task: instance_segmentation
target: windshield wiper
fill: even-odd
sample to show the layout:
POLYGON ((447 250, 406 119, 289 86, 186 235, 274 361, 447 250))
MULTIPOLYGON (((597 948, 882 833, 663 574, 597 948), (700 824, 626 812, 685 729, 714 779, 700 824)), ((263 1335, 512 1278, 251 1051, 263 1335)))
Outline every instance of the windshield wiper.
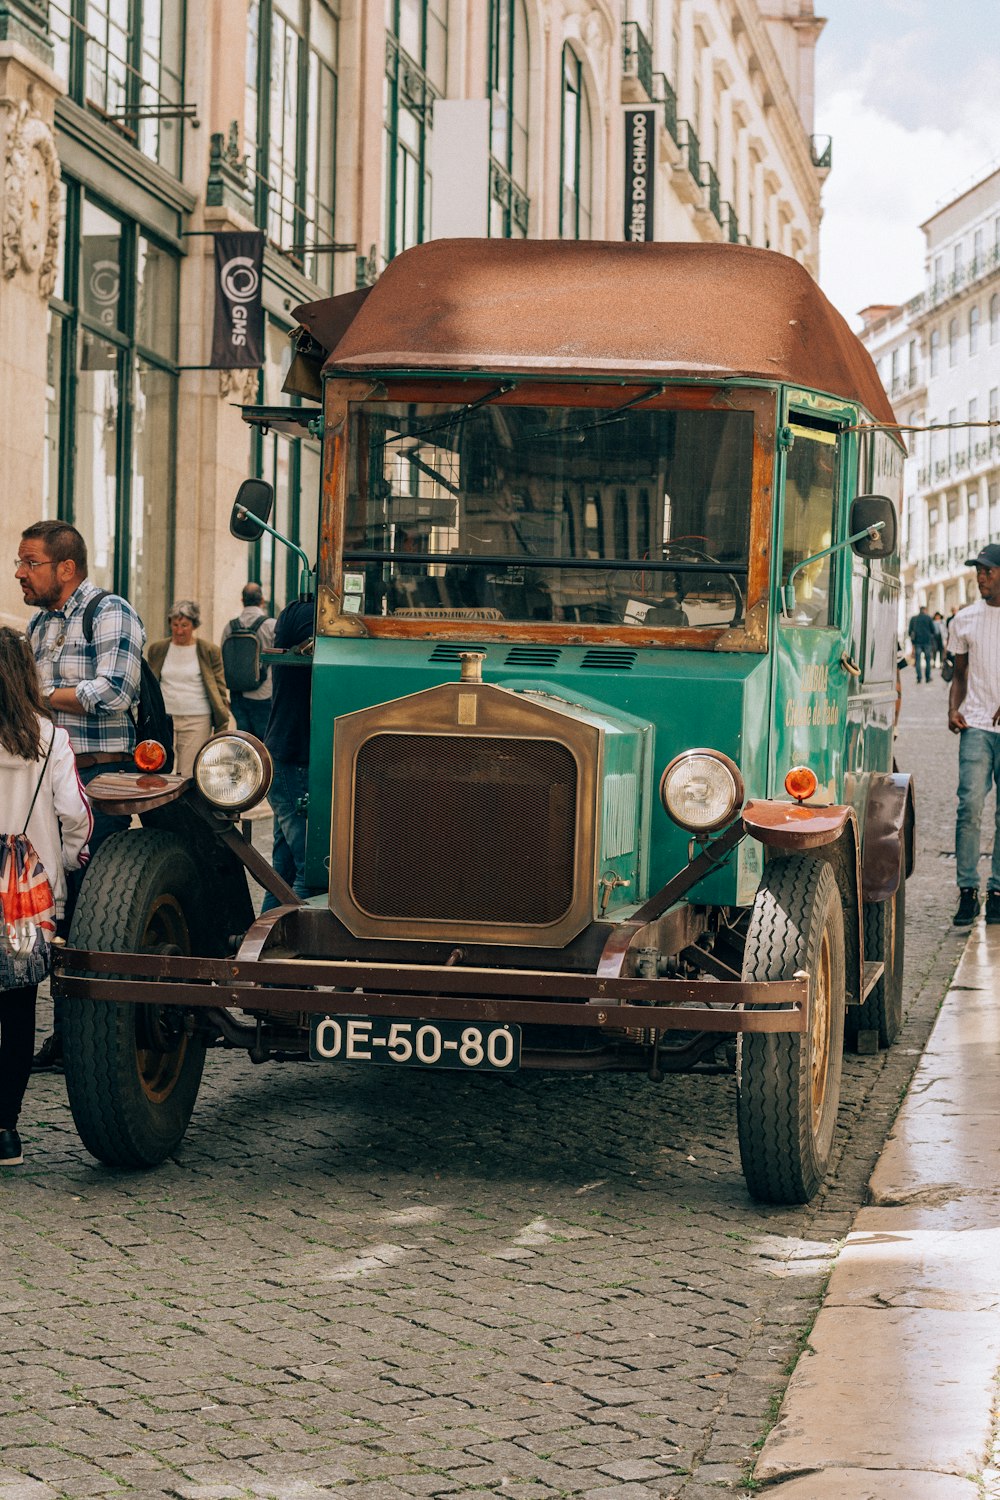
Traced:
POLYGON ((549 431, 531 434, 529 439, 534 440, 552 439, 587 432, 619 420, 625 412, 647 400, 663 394, 666 388, 665 383, 657 383, 623 404, 592 421, 574 426, 562 428, 555 432, 549 431))
POLYGON ((512 381, 503 383, 471 403, 453 409, 447 417, 438 420, 434 423, 414 431, 400 432, 384 439, 381 445, 383 448, 391 443, 402 441, 408 441, 426 436, 444 429, 501 395, 514 390, 517 383, 512 381))

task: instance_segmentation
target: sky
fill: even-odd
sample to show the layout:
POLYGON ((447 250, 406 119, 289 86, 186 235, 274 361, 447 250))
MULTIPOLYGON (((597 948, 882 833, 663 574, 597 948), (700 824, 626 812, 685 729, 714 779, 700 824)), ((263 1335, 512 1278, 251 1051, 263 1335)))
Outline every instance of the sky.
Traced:
POLYGON ((873 303, 903 303, 924 288, 924 237, 918 226, 935 211, 1000 164, 1000 0, 816 0, 816 13, 828 17, 816 51, 817 88, 815 133, 833 137, 833 167, 824 187, 819 279, 826 293, 856 329, 859 309, 873 303))

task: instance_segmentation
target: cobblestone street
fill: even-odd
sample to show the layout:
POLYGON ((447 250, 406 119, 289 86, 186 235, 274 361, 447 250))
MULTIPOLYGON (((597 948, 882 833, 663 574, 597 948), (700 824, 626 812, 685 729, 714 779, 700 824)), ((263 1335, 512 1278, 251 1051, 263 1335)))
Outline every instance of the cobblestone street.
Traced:
POLYGON ((4 1241, 3 1345, 10 1373, 2 1397, 1 1500, 124 1494, 190 1500, 308 1500, 334 1492, 361 1500, 454 1495, 700 1500, 746 1491, 742 1483, 815 1314, 836 1247, 847 1232, 965 940, 949 923, 955 899, 952 851, 957 742, 946 732, 946 687, 937 679, 919 692, 908 670, 897 761, 917 777, 918 864, 907 894, 906 1023, 891 1053, 846 1059, 835 1171, 812 1204, 799 1210, 758 1208, 748 1200, 738 1159, 733 1082, 728 1075, 666 1078, 524 1074, 505 1079, 331 1066, 251 1065, 242 1054, 211 1053, 191 1129, 177 1158, 149 1174, 115 1175, 87 1156, 73 1129, 60 1075, 34 1077, 22 1116, 27 1166, 2 1178, 4 1241))

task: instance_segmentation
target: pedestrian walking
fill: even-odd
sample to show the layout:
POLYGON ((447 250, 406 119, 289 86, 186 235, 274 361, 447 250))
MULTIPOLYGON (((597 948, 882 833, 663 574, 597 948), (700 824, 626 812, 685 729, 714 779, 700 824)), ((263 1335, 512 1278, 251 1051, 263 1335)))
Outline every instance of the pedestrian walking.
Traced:
MULTIPOLYGON (((274 664, 271 710, 265 740, 273 762, 273 779, 267 796, 274 814, 273 867, 304 901, 314 892, 305 879, 305 862, 311 693, 311 664, 306 661, 274 664)), ((315 607, 312 596, 289 603, 277 617, 274 649, 304 656, 315 631, 315 607)), ((261 907, 264 912, 278 905, 277 899, 268 891, 261 907)))
POLYGON ((273 617, 268 616, 263 606, 263 590, 259 583, 250 580, 242 590, 242 611, 223 628, 220 645, 232 713, 238 729, 251 733, 264 740, 271 706, 272 682, 270 669, 262 662, 263 653, 273 648, 276 622, 273 617))
POLYGON ((175 774, 191 776, 196 754, 212 735, 226 729, 229 723, 229 705, 219 646, 194 637, 201 620, 199 604, 191 599, 180 599, 173 604, 168 616, 170 636, 150 644, 147 654, 149 666, 160 683, 167 712, 172 717, 174 726, 175 774))
POLYGON ((0 1166, 16 1166, 24 1160, 17 1124, 33 1061, 37 983, 46 968, 47 946, 66 910, 67 872, 85 865, 92 828, 91 814, 66 729, 52 722, 28 637, 7 627, 0 627, 0 818, 7 833, 0 835, 0 887, 4 900, 0 974, 0 1166), (29 901, 21 900, 30 881, 29 901))
MULTIPOLYGON (((948 726, 951 731, 960 735, 956 855, 960 903, 953 919, 956 926, 971 926, 981 910, 979 890, 979 864, 982 812, 991 783, 1000 789, 1000 545, 988 544, 967 565, 975 568, 980 599, 955 612, 947 645, 954 660, 954 673, 949 692, 948 726)), ((986 919, 990 925, 1000 924, 1000 798, 998 794, 991 868, 987 886, 986 919)))
POLYGON ((931 666, 935 637, 935 626, 926 604, 921 604, 917 614, 911 617, 908 627, 908 636, 914 648, 915 665, 917 682, 930 682, 931 666), (921 677, 921 661, 924 665, 924 676, 921 677))
MULTIPOLYGON (((145 636, 140 618, 123 597, 103 591, 89 579, 86 541, 77 529, 61 521, 39 521, 22 531, 15 571, 26 604, 34 609, 27 630, 44 697, 55 724, 66 730, 83 787, 99 774, 116 769, 134 769, 132 754, 137 739, 132 714, 138 703, 145 636), (94 596, 100 596, 88 623, 84 617, 94 596)), ((62 1002, 54 1002, 54 1033, 43 1042, 34 1062, 37 1068, 51 1067, 60 1061, 62 1002)), ((126 829, 131 821, 96 809, 89 845, 91 856, 112 833, 126 829)), ((69 922, 83 873, 77 870, 69 879, 66 918, 69 922)))
POLYGON ((932 618, 934 629, 934 639, 932 651, 932 666, 941 668, 945 651, 946 639, 944 619, 941 611, 936 611, 932 618))

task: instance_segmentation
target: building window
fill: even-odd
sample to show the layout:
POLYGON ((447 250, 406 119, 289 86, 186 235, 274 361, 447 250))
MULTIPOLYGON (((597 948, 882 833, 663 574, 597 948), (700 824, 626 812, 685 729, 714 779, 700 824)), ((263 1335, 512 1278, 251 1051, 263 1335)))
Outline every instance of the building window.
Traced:
POLYGON ((957 362, 958 338, 958 319, 953 317, 948 324, 948 356, 949 366, 954 366, 957 362))
POLYGON ((56 73, 66 84, 69 97, 92 112, 138 150, 174 176, 181 176, 183 123, 185 0, 50 0, 49 21, 56 73))
MULTIPOLYGON (((271 524, 312 557, 316 556, 321 465, 319 441, 304 437, 298 439, 253 429, 252 464, 254 476, 266 478, 274 487, 275 499, 271 524)), ((266 534, 249 548, 248 576, 258 579, 273 610, 277 611, 299 594, 299 561, 295 554, 266 534)), ((283 395, 281 389, 292 354, 287 327, 268 317, 265 329, 265 362, 260 374, 259 399, 263 404, 301 404, 299 398, 283 395)))
POLYGON ((989 336, 991 344, 996 343, 1000 337, 1000 293, 994 293, 990 299, 989 308, 989 336))
POLYGON ((490 94, 491 170, 490 234, 495 237, 525 237, 528 230, 528 86, 530 66, 527 21, 524 0, 491 0, 488 65, 490 94))
POLYGON ((273 247, 326 292, 332 290, 334 228, 338 29, 337 7, 322 0, 247 0, 247 61, 243 135, 253 171, 255 218, 273 247))
POLYGON ((978 305, 974 305, 969 312, 968 326, 969 352, 970 356, 975 355, 978 350, 980 319, 980 310, 978 305))
POLYGON ((917 377, 917 343, 915 339, 910 339, 908 346, 908 382, 911 387, 916 383, 917 377))
POLYGON ((992 421, 1000 418, 1000 388, 994 387, 989 390, 988 403, 989 401, 989 419, 992 421))
POLYGON ((387 0, 384 173, 386 188, 382 240, 387 262, 404 249, 423 241, 429 232, 430 177, 428 159, 434 100, 445 92, 447 55, 447 0, 387 0))
POLYGON ((137 224, 97 202, 75 182, 66 183, 65 244, 79 249, 64 258, 50 310, 45 483, 45 514, 69 519, 87 538, 91 576, 100 586, 127 595, 150 629, 158 632, 165 622, 170 593, 177 434, 177 334, 179 303, 179 269, 176 255, 137 224))
POLYGON ((930 375, 935 376, 940 373, 941 337, 940 329, 935 329, 930 332, 929 347, 930 375))
POLYGON ((568 43, 563 50, 561 194, 559 232, 563 239, 589 239, 591 234, 592 178, 593 173, 591 115, 589 99, 581 61, 568 43))

